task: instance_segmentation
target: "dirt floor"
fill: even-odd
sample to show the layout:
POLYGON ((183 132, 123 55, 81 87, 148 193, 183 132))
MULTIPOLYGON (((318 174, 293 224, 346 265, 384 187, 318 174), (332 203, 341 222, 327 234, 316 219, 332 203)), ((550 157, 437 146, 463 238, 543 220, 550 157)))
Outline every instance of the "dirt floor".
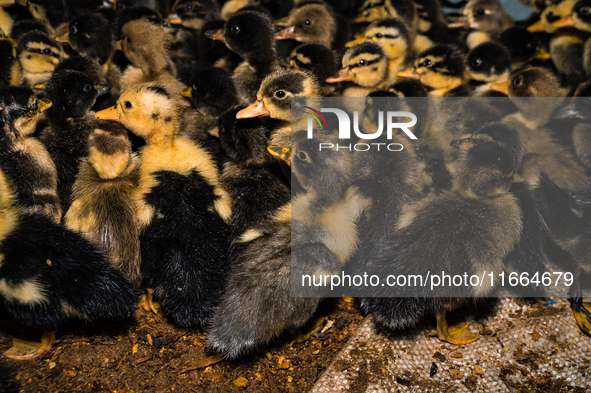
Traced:
MULTIPOLYGON (((21 392, 166 392, 242 392, 246 391, 267 392, 307 392, 363 321, 363 317, 352 299, 326 299, 304 332, 316 331, 308 339, 302 334, 284 334, 270 345, 247 357, 237 361, 223 361, 205 345, 206 335, 204 330, 178 330, 162 316, 138 310, 134 319, 125 323, 89 326, 71 325, 57 332, 58 342, 51 351, 38 359, 13 363, 16 369, 21 392), (304 341, 290 345, 294 338, 304 341)), ((11 347, 10 334, 22 337, 27 332, 21 332, 8 321, 3 321, 0 327, 0 353, 11 347)))

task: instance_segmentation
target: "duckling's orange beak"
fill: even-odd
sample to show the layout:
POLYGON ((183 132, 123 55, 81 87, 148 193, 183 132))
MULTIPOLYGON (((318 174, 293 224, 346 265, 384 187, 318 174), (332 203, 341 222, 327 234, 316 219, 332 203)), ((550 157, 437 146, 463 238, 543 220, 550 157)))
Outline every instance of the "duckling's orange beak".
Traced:
POLYGON ((552 23, 552 26, 556 28, 563 28, 570 27, 574 27, 574 22, 572 18, 568 17, 569 18, 562 18, 552 23))
POLYGON ((270 112, 264 104, 263 99, 255 102, 247 107, 239 111, 236 115, 236 119, 253 118, 253 117, 266 116, 270 115, 270 112))
POLYGON ((448 24, 448 28, 461 28, 467 26, 468 26, 468 20, 467 16, 462 16, 455 20, 455 21, 448 24))
POLYGON ((68 43, 69 41, 69 34, 67 33, 64 34, 55 38, 56 41, 59 42, 64 43, 68 43))
POLYGON ((365 38, 361 38, 357 39, 347 42, 345 45, 347 48, 352 47, 356 45, 360 44, 366 41, 365 38))
POLYGON ((117 112, 116 105, 111 107, 95 113, 94 117, 99 119, 116 121, 119 122, 120 120, 117 112))
POLYGON ((208 134, 215 137, 219 138, 219 126, 216 126, 209 128, 207 131, 208 134))
POLYGON ((325 81, 328 83, 346 82, 352 80, 352 75, 348 67, 339 70, 337 74, 333 76, 326 79, 325 81))
POLYGON ((276 33, 275 32, 275 37, 277 40, 294 39, 298 38, 298 36, 295 32, 295 26, 290 26, 276 33))
POLYGON ((541 20, 538 20, 537 22, 531 25, 527 28, 528 31, 533 32, 544 32, 545 30, 544 26, 541 20))
POLYGON ((421 77, 417 74, 415 69, 413 68, 409 68, 409 69, 397 73, 396 76, 405 78, 419 80, 420 78, 421 77))
POLYGON ((115 49, 121 51, 123 51, 123 48, 122 41, 120 40, 116 42, 115 49))
POLYGON ((517 173, 515 173, 512 178, 512 182, 515 183, 520 183, 525 181, 525 178, 519 174, 517 173))
POLYGON ((273 156, 279 158, 284 161, 290 166, 291 166, 291 148, 289 147, 285 147, 272 145, 267 148, 268 152, 273 156))
POLYGON ((211 38, 209 39, 220 41, 224 43, 226 43, 226 41, 224 35, 223 29, 218 29, 214 30, 209 30, 205 33, 206 37, 211 38))
POLYGON ((539 59, 549 59, 551 58, 551 54, 546 51, 545 50, 541 48, 535 56, 534 58, 539 59))
POLYGON ((44 90, 46 88, 47 84, 47 82, 43 82, 43 83, 36 84, 32 87, 35 89, 40 90, 44 90))
POLYGON ((175 13, 170 15, 169 15, 166 21, 171 24, 182 24, 183 22, 183 20, 179 17, 177 13, 175 13))
POLYGON ((46 99, 40 99, 39 102, 39 111, 42 112, 52 107, 52 102, 46 99))
POLYGON ((191 98, 192 97, 191 93, 192 89, 193 88, 189 87, 182 90, 181 95, 185 97, 191 98))
POLYGON ((509 81, 505 81, 505 82, 498 83, 494 83, 490 85, 490 87, 491 89, 502 93, 508 96, 509 94, 508 88, 509 86, 509 81))

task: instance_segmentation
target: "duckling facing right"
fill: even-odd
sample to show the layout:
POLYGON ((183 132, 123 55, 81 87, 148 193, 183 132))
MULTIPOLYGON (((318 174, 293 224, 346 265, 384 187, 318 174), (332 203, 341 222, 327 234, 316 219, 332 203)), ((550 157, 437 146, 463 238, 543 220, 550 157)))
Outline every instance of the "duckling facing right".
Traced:
POLYGON ((20 37, 17 48, 18 57, 22 67, 23 73, 23 87, 33 88, 34 86, 48 81, 57 65, 65 56, 61 45, 49 36, 41 31, 32 31, 20 37))

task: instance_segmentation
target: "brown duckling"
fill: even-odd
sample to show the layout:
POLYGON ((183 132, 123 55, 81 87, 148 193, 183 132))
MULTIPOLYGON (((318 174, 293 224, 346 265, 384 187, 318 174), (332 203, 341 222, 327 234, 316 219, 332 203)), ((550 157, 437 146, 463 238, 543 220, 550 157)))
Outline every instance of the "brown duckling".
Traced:
POLYGON ((201 29, 206 22, 210 20, 219 19, 220 15, 219 7, 217 2, 213 0, 198 1, 196 0, 176 0, 172 7, 172 13, 167 17, 167 22, 174 25, 180 25, 185 29, 196 30, 201 29))
POLYGON ((465 40, 469 48, 471 49, 484 42, 495 41, 499 39, 501 32, 514 25, 514 21, 509 15, 505 13, 502 3, 498 0, 470 0, 464 7, 462 12, 464 16, 457 21, 448 26, 453 28, 464 27, 468 27, 471 29, 466 36, 465 40))

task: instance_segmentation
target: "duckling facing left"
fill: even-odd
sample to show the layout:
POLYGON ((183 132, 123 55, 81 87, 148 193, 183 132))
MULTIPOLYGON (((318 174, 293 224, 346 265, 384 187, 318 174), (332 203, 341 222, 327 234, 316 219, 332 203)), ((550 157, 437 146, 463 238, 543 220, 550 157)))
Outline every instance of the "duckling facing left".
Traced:
POLYGON ((184 137, 177 136, 179 120, 179 108, 175 98, 162 87, 154 84, 139 84, 121 94, 116 106, 96 113, 96 117, 120 122, 133 132, 144 138, 146 142, 140 153, 140 184, 133 197, 135 203, 140 230, 141 260, 141 273, 148 291, 144 305, 147 310, 155 311, 153 296, 162 303, 162 310, 180 327, 193 327, 207 324, 223 290, 229 267, 227 254, 229 247, 226 224, 231 218, 231 203, 227 192, 221 187, 217 168, 211 155, 199 145, 184 137))

